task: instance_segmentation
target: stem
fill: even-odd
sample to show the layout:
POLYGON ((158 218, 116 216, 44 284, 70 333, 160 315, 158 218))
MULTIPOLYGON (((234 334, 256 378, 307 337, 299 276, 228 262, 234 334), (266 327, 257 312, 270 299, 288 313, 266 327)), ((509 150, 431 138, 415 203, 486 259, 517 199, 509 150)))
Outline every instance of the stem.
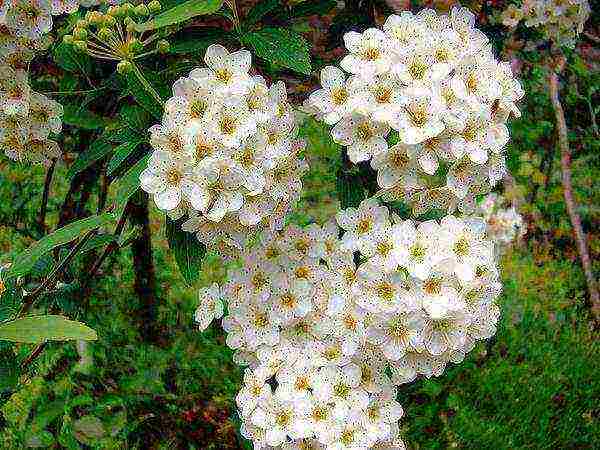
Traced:
POLYGON ((52 180, 57 160, 53 159, 50 166, 48 168, 46 175, 42 200, 38 222, 42 233, 46 234, 45 233, 47 230, 46 222, 47 206, 49 197, 49 193, 52 180))
POLYGON ((573 190, 571 176, 571 152, 569 147, 566 122, 563 109, 559 97, 559 87, 558 74, 564 65, 564 58, 561 58, 558 69, 550 71, 549 83, 550 95, 556 119, 558 138, 558 142, 561 153, 561 163, 563 191, 567 210, 574 232, 581 261, 586 279, 591 302, 592 310, 595 320, 600 322, 600 297, 593 271, 588 246, 587 239, 582 226, 581 219, 577 210, 577 205, 573 195, 573 190))
POLYGON ((151 96, 164 108, 164 102, 158 93, 144 76, 138 67, 134 62, 131 62, 133 67, 133 71, 136 76, 140 82, 151 96))
POLYGON ((138 226, 142 229, 139 237, 133 241, 132 246, 133 266, 135 274, 134 289, 139 301, 137 316, 140 317, 142 325, 142 331, 146 338, 151 341, 156 341, 158 333, 156 325, 156 320, 158 300, 157 291, 157 285, 153 260, 148 204, 148 195, 144 192, 138 192, 130 204, 130 221, 133 226, 138 226))
POLYGON ((65 267, 71 263, 74 258, 87 242, 95 233, 95 229, 84 235, 71 250, 69 253, 53 270, 35 290, 24 298, 24 302, 19 311, 17 317, 22 317, 35 305, 36 301, 41 294, 54 282, 56 277, 63 271, 65 267))
POLYGON ((47 341, 44 341, 36 346, 23 362, 21 364, 21 369, 24 369, 28 366, 42 353, 44 349, 47 344, 47 341))
MULTIPOLYGON (((118 243, 112 242, 108 244, 101 256, 97 260, 88 273, 87 280, 93 279, 107 257, 115 250, 119 247, 118 243)), ((127 205, 117 225, 114 233, 115 237, 119 237, 122 233, 124 229, 126 222, 128 214, 128 207, 127 205)))

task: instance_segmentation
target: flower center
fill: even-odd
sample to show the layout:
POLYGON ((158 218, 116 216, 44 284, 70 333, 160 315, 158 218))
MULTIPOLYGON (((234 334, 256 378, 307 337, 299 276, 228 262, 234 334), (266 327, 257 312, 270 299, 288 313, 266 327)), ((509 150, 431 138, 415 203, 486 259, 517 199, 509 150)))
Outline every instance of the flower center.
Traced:
POLYGON ((456 242, 453 247, 454 252, 458 255, 461 256, 467 256, 469 253, 470 246, 469 241, 465 238, 463 237, 456 241, 456 242))
POLYGON ((225 116, 221 118, 219 125, 222 133, 228 135, 232 135, 236 130, 237 126, 235 118, 229 116, 225 116))
POLYGON ((365 60, 372 61, 376 60, 380 57, 381 53, 378 47, 369 47, 365 49, 363 53, 363 57, 365 60))
POLYGON ((410 65, 408 69, 409 73, 413 79, 419 80, 423 79, 425 74, 427 70, 427 65, 420 59, 415 59, 410 65))
POLYGON ((175 169, 172 169, 167 172, 166 179, 167 183, 174 186, 178 185, 183 177, 183 176, 179 170, 175 169))
POLYGON ((228 69, 224 68, 223 69, 219 69, 215 71, 215 77, 220 81, 223 83, 228 84, 231 80, 233 76, 232 72, 228 69))
POLYGON ((359 234, 363 234, 368 232, 370 231, 372 227, 372 223, 370 219, 368 218, 364 218, 360 220, 359 221, 357 225, 357 231, 359 234))
POLYGON ((424 282, 423 288, 426 293, 430 295, 436 295, 440 294, 441 290, 441 280, 436 278, 432 278, 427 280, 424 282))
POLYGON ((281 427, 285 427, 290 423, 292 416, 291 412, 289 411, 281 411, 276 415, 276 419, 275 421, 277 425, 281 427))
POLYGON ((378 86, 375 91, 374 96, 376 101, 381 104, 385 103, 389 103, 392 95, 392 89, 381 86, 378 86))
POLYGON ((407 114, 412 125, 418 128, 422 128, 427 123, 428 115, 426 109, 424 105, 416 104, 412 104, 406 108, 407 114))
POLYGON ((382 256, 386 256, 389 254, 393 247, 389 242, 378 242, 376 246, 376 252, 382 256))
POLYGON ((356 134, 360 140, 367 141, 371 139, 374 135, 373 129, 372 128, 370 124, 366 122, 362 122, 364 123, 359 124, 356 129, 356 134))
POLYGON ((376 290, 378 297, 388 302, 393 300, 395 292, 394 286, 390 282, 386 281, 382 281, 377 285, 376 290))
POLYGON ((200 119, 204 114, 206 110, 208 105, 207 104, 203 99, 195 99, 191 102, 190 107, 190 114, 193 118, 198 119, 200 119))
POLYGON ((289 309, 293 309, 297 304, 297 299, 291 293, 287 292, 288 293, 283 294, 280 299, 280 303, 285 307, 289 309))
POLYGON ((332 102, 336 105, 338 106, 343 104, 347 101, 349 96, 347 91, 344 87, 340 87, 332 90, 331 93, 332 102))
POLYGON ((342 382, 340 382, 334 386, 333 391, 336 396, 342 398, 347 398, 351 391, 351 387, 346 384, 342 382))

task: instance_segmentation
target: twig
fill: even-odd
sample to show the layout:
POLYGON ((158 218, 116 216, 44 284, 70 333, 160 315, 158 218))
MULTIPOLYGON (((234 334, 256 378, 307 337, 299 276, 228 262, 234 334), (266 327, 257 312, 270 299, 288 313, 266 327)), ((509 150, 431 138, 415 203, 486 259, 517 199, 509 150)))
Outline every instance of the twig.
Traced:
MULTIPOLYGON (((103 263, 110 254, 119 247, 118 243, 114 242, 110 242, 107 246, 104 251, 91 268, 88 273, 87 280, 90 281, 93 279, 103 263)), ((119 237, 122 233, 124 229, 127 220, 128 212, 128 207, 127 205, 117 225, 114 233, 115 237, 119 237)))
POLYGON ((586 279, 592 307, 592 312, 596 321, 600 323, 600 297, 593 271, 587 241, 577 209, 577 205, 573 195, 571 175, 571 153, 569 147, 566 122, 563 109, 559 97, 559 85, 558 74, 564 65, 564 58, 561 58, 558 69, 550 70, 549 84, 551 99, 556 118, 558 137, 558 142, 561 153, 561 163, 563 191, 567 210, 571 223, 573 227, 579 253, 586 279))
POLYGON ((39 222, 40 229, 43 234, 47 231, 46 222, 47 207, 48 203, 50 189, 57 160, 53 159, 50 166, 48 168, 46 175, 42 200, 38 222, 39 222))
POLYGON ((25 297, 22 305, 18 313, 17 317, 21 317, 27 313, 34 305, 37 299, 55 280, 55 279, 70 263, 91 237, 95 234, 95 230, 92 230, 84 235, 71 250, 69 253, 53 270, 36 289, 25 297))
POLYGON ((23 362, 21 364, 21 369, 24 369, 32 363, 43 351, 48 341, 44 341, 36 346, 23 362))
POLYGON ((597 44, 600 44, 600 37, 595 36, 588 32, 583 32, 584 36, 591 41, 597 44))

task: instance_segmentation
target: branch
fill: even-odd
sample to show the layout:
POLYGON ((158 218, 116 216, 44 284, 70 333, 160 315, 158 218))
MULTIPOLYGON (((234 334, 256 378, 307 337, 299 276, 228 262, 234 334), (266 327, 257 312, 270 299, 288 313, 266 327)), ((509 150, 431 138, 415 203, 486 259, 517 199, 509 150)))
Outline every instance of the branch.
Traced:
POLYGON ((551 68, 549 81, 550 95, 556 118, 558 137, 558 142, 561 153, 561 163, 563 191, 567 210, 571 223, 573 227, 579 253, 586 279, 592 307, 592 312, 596 321, 600 323, 600 297, 593 271, 587 241, 577 209, 577 205, 573 195, 571 175, 571 154, 568 141, 567 128, 563 109, 559 97, 559 88, 558 73, 564 64, 564 58, 556 71, 551 68))
POLYGON ((50 166, 48 168, 46 175, 42 200, 38 222, 42 233, 45 234, 47 230, 46 222, 46 218, 48 202, 50 189, 54 172, 57 161, 56 159, 53 159, 50 166))

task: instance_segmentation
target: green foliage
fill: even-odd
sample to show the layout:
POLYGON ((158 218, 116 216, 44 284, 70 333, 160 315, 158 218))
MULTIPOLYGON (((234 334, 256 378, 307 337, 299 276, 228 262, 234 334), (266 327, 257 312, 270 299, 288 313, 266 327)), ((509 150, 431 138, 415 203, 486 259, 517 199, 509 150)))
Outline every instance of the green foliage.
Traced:
POLYGON ((67 175, 68 178, 72 178, 98 161, 112 153, 113 147, 108 140, 105 135, 102 135, 96 139, 83 151, 69 168, 67 175))
POLYGON ((0 324, 0 340, 6 340, 14 342, 29 343, 40 343, 46 340, 96 340, 97 336, 96 332, 85 325, 79 322, 69 320, 64 317, 56 315, 44 315, 42 316, 30 316, 0 324))
POLYGON ((149 31, 159 29, 171 25, 175 25, 200 15, 212 14, 218 11, 222 6, 223 0, 188 0, 171 8, 148 21, 136 26, 138 32, 149 31))
POLYGON ((70 242, 88 232, 103 226, 106 226, 114 222, 114 216, 108 212, 97 216, 92 216, 69 224, 46 236, 33 244, 25 251, 16 257, 9 269, 3 273, 3 276, 10 278, 26 275, 34 266, 37 260, 55 248, 70 242))
POLYGON ((181 227, 183 220, 173 221, 166 215, 166 234, 170 249, 173 253, 181 274, 188 285, 192 285, 199 279, 201 267, 206 253, 206 248, 204 244, 200 243, 194 234, 183 231, 181 227))
POLYGON ((311 69, 309 45, 305 38, 298 34, 289 30, 281 28, 263 28, 263 29, 246 33, 242 37, 242 42, 251 47, 257 56, 277 66, 288 68, 305 75, 310 75, 311 69))

